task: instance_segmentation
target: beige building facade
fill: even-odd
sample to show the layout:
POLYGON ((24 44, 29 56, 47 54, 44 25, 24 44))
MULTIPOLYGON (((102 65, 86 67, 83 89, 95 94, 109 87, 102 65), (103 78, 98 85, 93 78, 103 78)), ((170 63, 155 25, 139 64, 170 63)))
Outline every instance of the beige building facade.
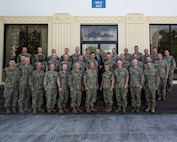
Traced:
POLYGON ((138 45, 141 52, 146 48, 150 49, 150 31, 149 26, 152 24, 177 24, 177 16, 173 17, 146 16, 140 13, 131 13, 124 16, 115 16, 109 17, 93 16, 84 17, 86 16, 73 16, 68 13, 57 13, 52 16, 18 16, 0 16, 0 84, 2 84, 2 73, 4 57, 4 41, 5 35, 4 37, 5 24, 48 24, 48 41, 47 54, 50 55, 51 53, 51 49, 56 49, 58 56, 62 55, 64 51, 64 48, 68 47, 70 50, 70 54, 74 53, 74 50, 76 46, 80 47, 81 43, 81 25, 118 25, 118 53, 123 53, 125 47, 129 48, 129 53, 133 53, 135 45, 138 45))

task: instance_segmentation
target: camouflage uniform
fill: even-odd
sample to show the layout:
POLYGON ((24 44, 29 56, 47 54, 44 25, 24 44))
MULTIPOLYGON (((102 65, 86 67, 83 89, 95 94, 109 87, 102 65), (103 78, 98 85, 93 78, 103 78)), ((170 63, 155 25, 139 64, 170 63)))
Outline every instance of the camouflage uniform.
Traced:
POLYGON ((156 54, 152 54, 151 56, 153 63, 156 61, 158 61, 158 53, 156 54))
MULTIPOLYGON (((86 68, 86 64, 87 63, 78 61, 79 64, 80 62, 80 70, 83 72, 85 72, 86 68)), ((73 65, 73 70, 74 68, 74 63, 73 65)))
POLYGON ((44 71, 40 70, 42 71, 34 70, 32 73, 32 74, 29 79, 29 85, 31 89, 32 99, 32 107, 33 109, 40 108, 42 107, 43 101, 44 89, 43 87, 44 73, 45 75, 44 71))
MULTIPOLYGON (((66 54, 64 54, 60 57, 60 61, 63 61, 64 59, 64 55, 66 54)), ((68 61, 72 62, 70 61, 72 61, 71 56, 67 54, 69 59, 68 61)))
POLYGON ((93 71, 89 69, 84 73, 84 77, 82 78, 86 79, 87 87, 88 85, 88 90, 86 92, 86 96, 85 107, 91 107, 89 106, 93 107, 95 102, 96 102, 97 96, 97 76, 98 78, 97 71, 95 70, 93 71))
POLYGON ((54 64, 55 66, 55 71, 59 72, 57 71, 59 71, 60 61, 58 60, 49 60, 48 63, 48 69, 50 65, 50 64, 54 64))
MULTIPOLYGON (((52 59, 52 55, 50 55, 49 57, 48 55, 47 61, 53 60, 52 59)), ((57 55, 57 60, 60 61, 60 59, 57 55)))
POLYGON ((110 90, 112 83, 113 79, 114 81, 114 76, 112 72, 110 71, 106 72, 105 71, 102 75, 103 89, 103 93, 104 101, 106 106, 112 106, 113 104, 113 91, 110 91, 110 90))
POLYGON ((72 62, 73 64, 78 61, 78 59, 80 55, 81 54, 75 54, 75 53, 71 55, 72 62))
MULTIPOLYGON (((141 61, 137 60, 138 62, 138 66, 142 71, 143 73, 143 63, 141 61)), ((133 67, 132 63, 130 66, 131 67, 133 67)))
MULTIPOLYGON (((48 67, 47 64, 47 62, 43 61, 44 62, 40 62, 42 67, 41 66, 41 70, 45 72, 47 67, 48 67)), ((35 62, 34 65, 34 69, 35 67, 36 66, 38 62, 35 62)))
POLYGON ((27 68, 24 64, 24 66, 21 66, 20 70, 20 74, 19 89, 19 96, 18 103, 19 107, 21 107, 22 108, 24 104, 26 106, 24 107, 28 107, 29 101, 31 97, 30 89, 29 84, 29 76, 32 74, 33 68, 31 65, 28 67, 27 68))
POLYGON ((116 63, 120 58, 118 54, 114 54, 116 55, 112 55, 112 61, 114 61, 116 63))
POLYGON ((133 53, 132 56, 132 61, 133 59, 134 54, 137 54, 138 55, 138 59, 136 60, 143 62, 143 54, 140 52, 136 53, 133 53))
POLYGON ((17 58, 17 61, 19 64, 21 56, 23 56, 27 57, 31 60, 32 57, 31 54, 27 53, 26 54, 20 53, 22 54, 19 54, 17 58))
POLYGON ((59 69, 62 70, 62 66, 63 64, 67 64, 67 72, 70 72, 72 69, 72 64, 69 60, 68 62, 62 61, 60 64, 59 69))
POLYGON ((142 63, 145 64, 147 63, 147 58, 150 57, 152 59, 151 55, 147 54, 149 55, 143 55, 143 59, 142 63))
POLYGON ((173 81, 172 83, 173 79, 173 73, 170 71, 174 71, 175 67, 176 69, 176 64, 175 60, 173 56, 169 55, 168 57, 166 56, 163 57, 163 60, 166 60, 168 64, 169 68, 169 70, 167 82, 167 89, 174 87, 173 86, 173 81))
POLYGON ((122 61, 122 66, 128 70, 130 65, 130 61, 129 63, 128 60, 124 60, 126 61, 122 61))
POLYGON ((113 73, 116 67, 116 62, 112 61, 105 61, 104 63, 105 65, 109 65, 110 71, 113 73))
POLYGON ((127 107, 127 95, 128 89, 126 88, 124 88, 126 82, 126 78, 129 77, 129 74, 127 69, 123 67, 120 69, 118 69, 118 68, 114 70, 115 82, 115 86, 116 96, 117 106, 120 107, 127 107))
POLYGON ((18 91, 19 75, 19 68, 15 67, 14 69, 9 68, 11 67, 7 67, 3 70, 2 81, 5 82, 4 88, 4 92, 3 95, 5 99, 5 103, 4 106, 7 107, 11 107, 11 100, 12 102, 12 107, 16 107, 17 105, 18 95, 18 91))
POLYGON ((16 66, 18 68, 20 68, 25 65, 21 62, 17 63, 16 66))
POLYGON ((77 71, 76 70, 72 70, 69 75, 68 84, 69 88, 73 88, 74 91, 72 92, 70 92, 71 102, 71 106, 72 108, 76 107, 80 107, 81 102, 82 98, 82 94, 83 80, 83 72, 81 70, 77 71))
POLYGON ((163 95, 161 96, 166 96, 166 89, 167 81, 166 77, 167 73, 166 71, 168 68, 168 63, 164 60, 160 61, 162 62, 156 61, 155 60, 154 66, 155 64, 155 68, 158 72, 160 79, 160 81, 157 92, 157 95, 159 96, 163 95))
POLYGON ((127 62, 131 62, 132 56, 129 52, 128 54, 124 54, 125 58, 125 59, 127 62))
POLYGON ((131 99, 132 107, 135 108, 137 107, 138 109, 141 105, 141 90, 140 86, 143 86, 144 82, 144 76, 142 70, 138 67, 134 68, 132 67, 131 66, 129 70, 130 80, 130 85, 131 99))
POLYGON ((95 58, 94 60, 90 59, 89 59, 87 63, 87 67, 86 65, 87 69, 88 69, 91 62, 93 62, 96 70, 98 71, 98 65, 99 65, 97 60, 95 58))
POLYGON ((43 54, 34 54, 33 61, 34 63, 39 61, 38 57, 39 59, 39 55, 42 55, 43 59, 44 62, 46 60, 46 56, 43 54))
POLYGON ((68 98, 69 93, 68 80, 69 75, 68 72, 66 72, 60 71, 58 74, 58 78, 60 81, 60 88, 63 90, 59 92, 58 103, 58 108, 61 109, 66 107, 67 106, 68 98))
POLYGON ((147 69, 144 70, 145 82, 145 91, 146 105, 149 106, 155 106, 156 104, 156 89, 154 88, 158 87, 159 83, 159 78, 157 70, 156 71, 153 67, 151 70, 147 69))
POLYGON ((46 105, 47 109, 54 109, 55 105, 57 101, 56 99, 57 95, 57 87, 58 89, 57 84, 57 77, 58 75, 56 71, 53 72, 49 71, 45 73, 44 78, 43 85, 45 90, 46 89, 48 90, 45 92, 46 100, 46 105))
POLYGON ((90 55, 86 55, 82 56, 84 57, 84 62, 87 63, 88 61, 89 59, 90 61, 90 55))

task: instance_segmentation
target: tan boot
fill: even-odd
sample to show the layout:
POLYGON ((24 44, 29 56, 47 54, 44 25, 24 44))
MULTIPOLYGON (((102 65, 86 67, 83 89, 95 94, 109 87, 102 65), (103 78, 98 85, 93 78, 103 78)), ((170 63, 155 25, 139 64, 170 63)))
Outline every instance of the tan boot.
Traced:
POLYGON ((61 109, 60 108, 58 113, 60 114, 63 114, 65 112, 61 109))
POLYGON ((163 101, 166 101, 166 96, 163 95, 162 98, 163 101))
POLYGON ((104 106, 106 107, 103 109, 104 113, 108 108, 108 106, 104 106))
POLYGON ((161 100, 161 96, 157 96, 159 97, 156 99, 160 101, 161 100))
POLYGON ((24 111, 29 112, 31 112, 31 108, 30 110, 27 106, 25 106, 24 111))
POLYGON ((37 109, 33 109, 32 113, 35 114, 37 113, 37 109))
POLYGON ((91 113, 90 108, 91 107, 87 107, 86 110, 87 113, 91 113))
POLYGON ((19 109, 19 113, 24 114, 25 112, 21 106, 19 109))
POLYGON ((122 109, 122 113, 125 114, 126 112, 126 108, 124 106, 122 109))
POLYGON ((154 113, 155 113, 155 106, 152 106, 151 108, 151 112, 154 113))
POLYGON ((56 111, 53 107, 51 110, 52 112, 56 112, 56 111))
POLYGON ((112 110, 112 106, 108 106, 108 110, 107 108, 106 112, 111 112, 112 110))
POLYGON ((12 112, 15 113, 16 113, 16 107, 12 107, 12 112))
POLYGON ((93 106, 89 109, 93 112, 97 112, 97 108, 96 110, 93 106))
POLYGON ((149 106, 144 110, 147 112, 149 112, 151 109, 151 107, 149 106))
POLYGON ((45 110, 41 108, 38 108, 38 112, 45 112, 45 110))
POLYGON ((72 112, 72 113, 77 114, 78 112, 75 107, 73 107, 72 112))
POLYGON ((121 106, 117 106, 119 107, 114 111, 117 112, 121 112, 121 106))
POLYGON ((140 108, 138 106, 136 109, 136 113, 140 113, 140 108))
POLYGON ((84 111, 80 108, 78 107, 77 106, 77 111, 81 113, 82 112, 84 111))
POLYGON ((132 108, 131 112, 135 112, 136 110, 136 108, 132 108))
POLYGON ((49 107, 47 110, 48 115, 49 114, 51 114, 51 109, 49 107))
POLYGON ((65 106, 63 109, 65 112, 69 112, 69 108, 68 110, 65 106))
POLYGON ((7 114, 11 113, 11 111, 9 107, 6 107, 6 112, 7 114))

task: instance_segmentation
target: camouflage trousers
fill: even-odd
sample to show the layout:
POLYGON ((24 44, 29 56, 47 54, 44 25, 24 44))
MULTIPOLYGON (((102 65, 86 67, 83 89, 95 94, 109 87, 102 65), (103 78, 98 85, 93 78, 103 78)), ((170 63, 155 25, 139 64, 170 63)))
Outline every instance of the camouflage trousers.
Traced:
POLYGON ((104 102, 106 106, 112 106, 113 104, 113 91, 110 91, 110 88, 106 89, 103 88, 103 94, 104 102))
POLYGON ((137 87, 130 87, 131 99, 131 103, 132 107, 136 108, 134 107, 140 107, 141 105, 141 88, 137 87))
POLYGON ((97 96, 97 92, 96 88, 92 89, 89 88, 86 92, 86 96, 85 107, 91 107, 89 106, 93 107, 95 102, 96 102, 97 96))
POLYGON ((149 106, 155 106, 156 104, 156 90, 154 89, 145 88, 145 93, 146 105, 149 106))
POLYGON ((169 72, 167 82, 167 89, 174 87, 173 86, 173 73, 169 72))
POLYGON ((33 109, 40 108, 41 108, 42 104, 43 104, 43 100, 44 90, 43 89, 39 89, 39 90, 32 91, 32 107, 33 109))
POLYGON ((162 96, 166 96, 166 91, 167 79, 163 78, 160 78, 160 82, 158 87, 157 94, 159 96, 164 95, 162 96))
POLYGON ((72 92, 70 92, 71 104, 70 104, 72 108, 75 107, 80 107, 81 102, 82 98, 82 90, 80 89, 74 89, 74 91, 72 92))
POLYGON ((127 95, 128 89, 126 89, 123 87, 119 88, 117 87, 115 88, 116 96, 117 106, 122 107, 127 107, 127 95))
POLYGON ((51 88, 53 89, 48 89, 45 93, 46 101, 46 105, 47 109, 49 109, 54 108, 57 101, 56 96, 57 98, 57 88, 51 88))
POLYGON ((15 107, 17 106, 18 96, 18 89, 10 88, 6 88, 5 86, 4 90, 3 95, 5 99, 5 103, 4 106, 7 107, 12 107, 10 106, 15 107))
POLYGON ((31 94, 29 86, 22 86, 20 87, 19 88, 19 93, 18 106, 20 107, 24 107, 25 104, 25 107, 28 107, 31 96, 30 92, 31 94))
POLYGON ((69 93, 68 89, 61 89, 63 90, 59 92, 58 103, 58 108, 61 109, 67 106, 68 98, 69 93))

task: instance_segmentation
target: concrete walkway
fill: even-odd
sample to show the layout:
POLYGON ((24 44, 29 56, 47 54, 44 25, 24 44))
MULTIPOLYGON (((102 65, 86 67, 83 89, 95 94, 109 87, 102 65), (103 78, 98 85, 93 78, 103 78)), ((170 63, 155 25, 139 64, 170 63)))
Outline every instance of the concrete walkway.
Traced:
POLYGON ((154 114, 156 115, 148 114, 144 115, 130 114, 123 115, 111 114, 73 115, 74 114, 62 115, 53 114, 51 115, 46 114, 44 115, 0 115, 0 142, 63 142, 177 142, 177 114, 170 114, 166 115, 160 114, 154 114))

